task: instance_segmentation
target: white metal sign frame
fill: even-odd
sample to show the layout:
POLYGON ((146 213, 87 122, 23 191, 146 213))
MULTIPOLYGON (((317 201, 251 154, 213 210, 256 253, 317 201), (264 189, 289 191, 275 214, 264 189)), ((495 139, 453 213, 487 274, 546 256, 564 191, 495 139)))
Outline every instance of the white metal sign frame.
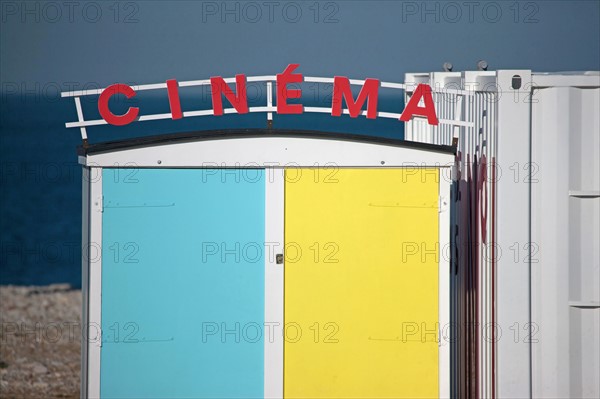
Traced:
MULTIPOLYGON (((87 127, 109 124, 103 119, 85 120, 81 103, 81 97, 88 96, 99 96, 106 88, 96 89, 62 92, 60 97, 73 97, 75 102, 78 120, 74 122, 68 122, 64 125, 68 128, 80 128, 82 140, 87 140, 87 127)), ((247 82, 265 82, 267 92, 266 104, 262 106, 249 107, 249 113, 266 113, 268 122, 273 120, 273 113, 277 113, 277 108, 273 103, 273 87, 277 80, 276 75, 266 75, 264 76, 247 76, 247 82)), ((410 92, 417 87, 413 85, 389 82, 380 82, 380 87, 410 92)), ((473 122, 468 121, 445 119, 439 119, 439 124, 451 127, 474 127, 473 122)), ((159 83, 131 86, 135 92, 150 90, 167 89, 167 83, 159 83)), ((163 113, 142 115, 138 117, 138 121, 164 120, 172 118, 172 113, 163 113)), ((198 87, 211 85, 211 79, 184 81, 178 83, 179 87, 198 87)), ((183 111, 183 117, 213 116, 213 109, 200 109, 191 111, 183 111)), ((460 97, 473 95, 469 91, 445 88, 440 91, 433 88, 433 92, 455 95, 460 97)), ((306 76, 302 81, 308 83, 319 83, 334 84, 334 78, 324 77, 314 77, 306 76)), ((307 107, 303 108, 305 113, 319 113, 332 114, 332 107, 307 107)), ((377 117, 399 120, 401 113, 377 111, 377 117)), ((365 85, 365 80, 349 79, 350 85, 361 86, 365 85)), ((237 114, 236 108, 224 108, 223 114, 237 114)), ((231 84, 236 82, 236 78, 226 78, 224 83, 231 84)), ((343 114, 349 115, 349 110, 345 107, 343 114)), ((426 118, 419 116, 414 116, 419 120, 426 120, 426 118)), ((360 115, 366 116, 367 111, 361 111, 360 115)))

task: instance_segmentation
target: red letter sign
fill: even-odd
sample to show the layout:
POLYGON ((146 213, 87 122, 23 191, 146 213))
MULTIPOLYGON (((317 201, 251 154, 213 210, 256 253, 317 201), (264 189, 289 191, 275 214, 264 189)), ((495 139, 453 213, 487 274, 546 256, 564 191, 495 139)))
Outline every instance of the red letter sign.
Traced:
POLYGON ((353 99, 349 80, 347 77, 335 76, 334 79, 332 107, 332 116, 340 116, 342 112, 342 98, 345 99, 349 112, 350 116, 354 118, 360 114, 362 106, 368 97, 367 110, 367 118, 371 119, 375 119, 377 115, 377 106, 378 96, 379 80, 375 79, 366 79, 355 103, 353 99))
POLYGON ((431 93, 431 89, 429 85, 425 84, 419 84, 413 94, 405 108, 400 118, 400 120, 405 122, 410 120, 413 115, 418 115, 427 117, 428 123, 432 125, 438 125, 438 121, 431 93), (424 108, 418 105, 421 98, 423 98, 424 104, 424 108))
POLYGON ((237 96, 233 93, 222 77, 219 76, 211 77, 211 89, 213 109, 213 115, 219 116, 223 114, 223 108, 221 94, 224 94, 225 96, 234 107, 238 113, 243 114, 248 113, 249 109, 248 108, 246 90, 246 78, 244 74, 236 75, 236 88, 237 96))
POLYGON ((103 119, 108 123, 112 125, 121 126, 126 125, 134 121, 137 117, 140 109, 136 107, 130 107, 124 115, 114 115, 109 109, 108 103, 111 97, 116 94, 124 94, 128 99, 136 95, 136 93, 130 86, 123 84, 113 84, 105 89, 100 95, 98 101, 98 109, 103 119))
POLYGON ((282 114, 301 114, 303 111, 303 106, 300 104, 287 104, 287 99, 289 98, 293 99, 301 97, 301 90, 287 90, 287 84, 292 83, 299 83, 303 81, 303 77, 302 74, 293 74, 293 72, 300 64, 289 64, 282 74, 277 74, 277 113, 282 114))
POLYGON ((174 120, 181 119, 183 116, 181 109, 181 107, 178 89, 178 84, 177 80, 171 79, 166 81, 168 94, 169 103, 171 111, 172 119, 174 120))

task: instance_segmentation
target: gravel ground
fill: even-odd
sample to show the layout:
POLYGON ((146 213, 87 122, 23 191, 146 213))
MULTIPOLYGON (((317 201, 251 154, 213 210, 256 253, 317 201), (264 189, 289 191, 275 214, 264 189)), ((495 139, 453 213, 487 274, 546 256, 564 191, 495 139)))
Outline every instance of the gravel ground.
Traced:
POLYGON ((0 398, 78 398, 80 388, 81 292, 63 284, 57 285, 29 287, 17 286, 0 286, 0 398))

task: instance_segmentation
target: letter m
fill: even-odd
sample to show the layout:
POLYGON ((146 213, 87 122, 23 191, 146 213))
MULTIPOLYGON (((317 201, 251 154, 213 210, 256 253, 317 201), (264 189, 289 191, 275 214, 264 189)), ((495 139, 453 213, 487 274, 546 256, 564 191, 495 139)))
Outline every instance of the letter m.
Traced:
POLYGON ((345 99, 349 112, 350 116, 354 118, 360 114, 363 105, 368 99, 367 108, 367 118, 371 119, 375 119, 377 115, 377 104, 378 98, 379 80, 375 79, 366 79, 355 103, 351 90, 349 78, 345 77, 337 76, 334 79, 332 106, 332 116, 340 116, 342 112, 342 99, 345 99))

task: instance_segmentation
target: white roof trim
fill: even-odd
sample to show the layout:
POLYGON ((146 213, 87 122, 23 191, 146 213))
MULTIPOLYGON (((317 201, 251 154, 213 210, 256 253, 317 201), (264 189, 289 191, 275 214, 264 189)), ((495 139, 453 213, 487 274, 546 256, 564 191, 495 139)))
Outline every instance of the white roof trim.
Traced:
POLYGON ((451 167, 454 163, 454 154, 431 151, 425 149, 346 140, 298 137, 269 137, 233 138, 166 143, 164 144, 121 149, 86 155, 86 165, 92 167, 150 167, 159 168, 163 167, 190 168, 203 167, 207 168, 228 167, 244 168, 269 167, 317 167, 322 166, 357 167, 425 167, 440 166, 451 167))

